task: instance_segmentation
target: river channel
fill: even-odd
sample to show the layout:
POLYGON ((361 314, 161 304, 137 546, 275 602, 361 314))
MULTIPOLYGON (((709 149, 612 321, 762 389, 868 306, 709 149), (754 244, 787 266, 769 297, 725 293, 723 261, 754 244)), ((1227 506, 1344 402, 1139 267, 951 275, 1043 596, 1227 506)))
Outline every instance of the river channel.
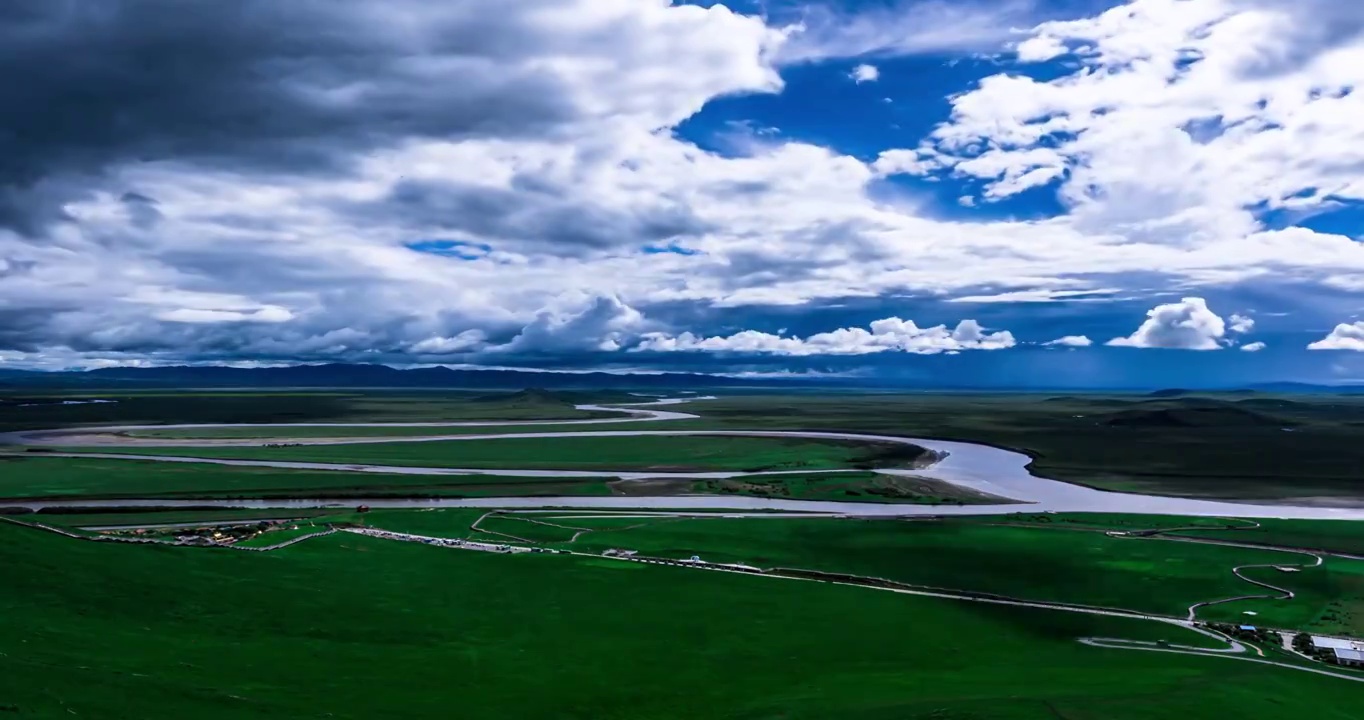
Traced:
MULTIPOLYGON (((660 497, 624 497, 394 498, 202 499, 67 499, 0 502, 4 506, 29 508, 194 507, 299 509, 366 505, 376 508, 481 507, 540 508, 655 509, 807 512, 822 514, 887 517, 1001 514, 1024 512, 1088 512, 1299 519, 1364 519, 1364 507, 1330 507, 1293 503, 1261 504, 1111 492, 1034 476, 1028 467, 1031 458, 1021 453, 973 443, 853 433, 788 431, 650 430, 604 430, 409 437, 311 438, 288 439, 297 444, 349 444, 371 442, 473 441, 523 437, 580 437, 670 435, 730 435, 860 440, 917 445, 938 453, 943 459, 924 469, 878 471, 930 478, 1016 501, 1002 504, 930 505, 789 500, 736 496, 687 495, 660 497)), ((742 477, 745 472, 655 473, 418 467, 255 460, 202 459, 180 456, 131 455, 114 452, 51 453, 46 457, 77 457, 358 472, 445 475, 471 474, 526 477, 600 477, 628 479, 649 477, 710 478, 742 477)), ((0 440, 22 444, 57 444, 76 431, 85 439, 96 433, 110 433, 141 429, 170 429, 260 427, 264 425, 217 425, 124 426, 12 433, 0 440)), ((582 410, 626 412, 625 421, 660 421, 697 418, 693 414, 649 409, 647 405, 676 405, 693 399, 672 399, 624 407, 583 405, 582 410)), ((400 427, 568 425, 623 422, 616 418, 590 420, 481 423, 394 423, 400 427)), ((280 438, 232 440, 239 446, 282 442, 280 438)), ((161 446, 191 446, 201 440, 155 440, 161 446)), ((328 427, 378 427, 372 424, 309 424, 328 427)))

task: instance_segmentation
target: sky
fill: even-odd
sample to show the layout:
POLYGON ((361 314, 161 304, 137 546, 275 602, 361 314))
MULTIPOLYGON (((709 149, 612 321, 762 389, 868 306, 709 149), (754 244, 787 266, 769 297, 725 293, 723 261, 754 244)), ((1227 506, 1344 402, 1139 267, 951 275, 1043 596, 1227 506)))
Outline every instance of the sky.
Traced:
POLYGON ((130 365, 362 362, 391 364, 709 372, 748 376, 840 376, 959 385, 1079 387, 1364 381, 1364 4, 1326 0, 859 0, 668 3, 663 0, 411 0, 182 2, 175 0, 11 0, 0 7, 0 369, 66 369, 130 365))

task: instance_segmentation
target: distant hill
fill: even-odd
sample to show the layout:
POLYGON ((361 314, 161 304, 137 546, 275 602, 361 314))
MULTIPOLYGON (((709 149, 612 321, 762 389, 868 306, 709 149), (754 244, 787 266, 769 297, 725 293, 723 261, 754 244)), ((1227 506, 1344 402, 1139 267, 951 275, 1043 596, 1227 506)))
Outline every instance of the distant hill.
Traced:
POLYGON ((1364 385, 1322 385, 1294 382, 1277 382, 1252 385, 1247 388, 1258 392, 1288 394, 1364 394, 1364 385))
POLYGON ((550 390, 542 388, 528 388, 523 390, 512 392, 498 392, 476 397, 470 401, 481 403, 495 403, 506 406, 538 406, 555 405, 570 406, 585 404, 648 402, 651 398, 634 396, 624 392, 608 390, 550 390))
POLYGON ((683 388, 710 388, 748 386, 765 387, 802 386, 801 381, 740 379, 715 375, 680 373, 657 374, 569 373, 499 370, 452 369, 440 366, 426 368, 398 369, 380 365, 346 364, 325 364, 264 368, 238 368, 211 366, 173 366, 150 368, 107 368, 78 372, 32 372, 6 371, 0 380, 11 386, 38 387, 183 387, 432 388, 509 389, 538 388, 540 393, 550 390, 619 388, 668 391, 683 388))
POLYGON ((1182 427, 1196 428, 1219 427, 1290 427, 1298 424, 1290 420, 1225 403, 1201 404, 1196 405, 1145 409, 1144 408, 1124 410, 1097 417, 1099 423, 1115 427, 1144 427, 1159 428, 1182 427))

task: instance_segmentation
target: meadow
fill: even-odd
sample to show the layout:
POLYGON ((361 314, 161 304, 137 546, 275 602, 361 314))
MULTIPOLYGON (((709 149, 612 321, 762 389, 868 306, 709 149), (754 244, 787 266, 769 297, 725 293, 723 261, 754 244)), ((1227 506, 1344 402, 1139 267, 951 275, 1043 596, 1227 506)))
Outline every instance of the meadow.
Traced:
POLYGON ((1157 623, 915 597, 858 588, 555 555, 502 555, 443 549, 348 535, 322 537, 271 553, 98 544, 0 524, 0 566, 7 568, 0 598, 0 708, 18 718, 83 717, 311 718, 444 717, 457 705, 489 717, 614 719, 715 718, 858 719, 968 718, 1026 720, 1061 717, 1130 720, 1232 716, 1245 719, 1355 718, 1360 690, 1347 681, 1235 660, 1088 647, 1076 638, 1095 636, 1201 644, 1199 636, 1157 623))
MULTIPOLYGON (((1115 538, 1096 532, 1017 526, 983 519, 897 520, 802 518, 644 518, 582 517, 582 512, 547 512, 530 515, 512 514, 485 518, 479 527, 566 549, 597 553, 614 548, 630 549, 649 556, 684 560, 696 555, 709 562, 745 564, 765 568, 797 568, 881 578, 914 585, 1008 596, 1021 599, 1110 607, 1181 617, 1195 602, 1255 593, 1257 589, 1232 575, 1232 567, 1247 564, 1304 562, 1304 557, 1284 552, 1158 540, 1115 538), (591 530, 566 544, 575 531, 562 528, 591 530), (528 519, 564 527, 558 528, 535 524, 528 519)), ((445 537, 467 537, 470 523, 484 511, 444 510, 365 516, 364 524, 398 531, 445 537)), ((1297 619, 1315 620, 1329 603, 1349 598, 1357 587, 1326 585, 1305 591, 1297 601, 1239 608, 1237 603, 1218 610, 1217 619, 1226 619, 1226 613, 1259 608, 1264 619, 1292 627, 1297 619)), ((1364 561, 1339 561, 1351 572, 1364 572, 1364 561)), ((1323 582, 1311 569, 1291 580, 1323 582)), ((1364 622, 1350 621, 1348 629, 1364 635, 1364 622)))
POLYGON ((579 411, 573 405, 600 402, 638 402, 645 399, 618 392, 552 393, 541 391, 501 392, 445 390, 419 391, 350 390, 328 391, 179 391, 93 390, 77 394, 39 394, 35 392, 0 392, 0 432, 94 425, 135 424, 362 422, 428 422, 494 420, 583 419, 597 417, 620 417, 619 413, 579 411), (76 399, 82 404, 62 404, 76 399))
POLYGON ((420 475, 219 466, 208 464, 31 456, 0 459, 0 506, 7 499, 38 498, 74 498, 107 499, 164 497, 168 498, 257 497, 373 497, 378 496, 433 497, 445 496, 474 497, 537 494, 549 495, 611 494, 604 481, 589 479, 502 477, 479 475, 420 475))
POLYGON ((809 470, 906 466, 926 455, 922 448, 901 444, 798 438, 726 436, 657 436, 493 438, 470 440, 340 445, 269 447, 117 448, 119 454, 168 455, 207 458, 255 459, 329 463, 443 467, 621 471, 640 472, 809 470))

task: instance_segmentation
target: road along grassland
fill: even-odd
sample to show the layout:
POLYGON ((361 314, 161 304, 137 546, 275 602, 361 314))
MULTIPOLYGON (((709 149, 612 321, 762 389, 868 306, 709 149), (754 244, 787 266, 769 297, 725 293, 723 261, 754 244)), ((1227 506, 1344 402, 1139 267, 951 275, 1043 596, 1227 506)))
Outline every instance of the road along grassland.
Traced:
MULTIPOLYGON (((553 546, 598 553, 610 549, 629 549, 653 557, 686 559, 696 555, 709 562, 742 564, 764 568, 799 568, 880 578, 916 585, 1002 595, 1021 599, 1101 606, 1182 617, 1193 603, 1248 594, 1255 589, 1232 575, 1233 566, 1260 563, 1298 563, 1302 558, 1292 553, 1180 542, 1118 538, 1099 533, 945 520, 912 521, 774 517, 764 518, 682 517, 594 518, 575 511, 508 514, 485 519, 479 526, 553 546), (527 519, 588 532, 581 533, 535 527, 527 519), (571 546, 562 542, 573 535, 571 546)), ((467 511, 446 516, 439 511, 418 513, 419 531, 400 513, 366 519, 367 525, 447 537, 465 537, 469 527, 467 511)))
POLYGON ((21 717, 436 717, 450 713, 451 698, 490 717, 632 719, 713 717, 1006 718, 1102 717, 1111 720, 1226 717, 1281 720, 1287 715, 1347 719, 1357 708, 1358 690, 1342 680, 1219 658, 1156 654, 1086 646, 1077 637, 1109 637, 1198 645, 1202 639, 1177 627, 1141 621, 907 596, 856 588, 557 555, 503 555, 448 550, 339 533, 265 554, 82 542, 24 528, 0 526, 0 560, 8 579, 0 587, 0 704, 21 717))

